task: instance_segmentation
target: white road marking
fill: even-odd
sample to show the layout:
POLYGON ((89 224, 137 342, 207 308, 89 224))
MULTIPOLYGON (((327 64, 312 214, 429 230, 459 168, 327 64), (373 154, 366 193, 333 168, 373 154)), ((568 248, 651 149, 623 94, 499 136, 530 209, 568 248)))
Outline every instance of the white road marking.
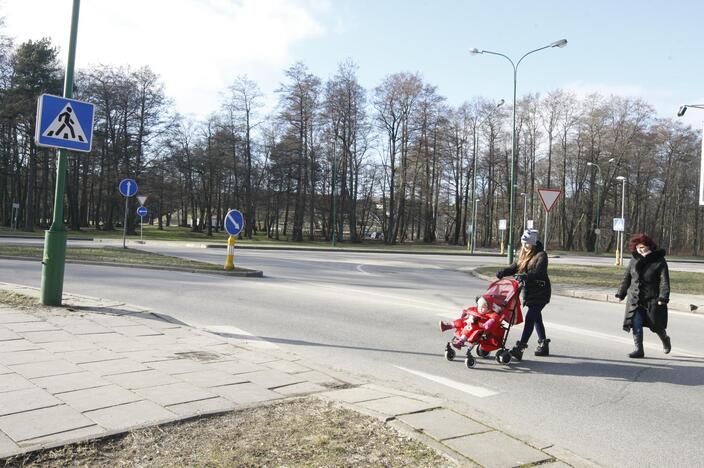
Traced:
POLYGON ((230 326, 208 325, 193 325, 200 329, 222 335, 234 335, 232 336, 224 336, 227 338, 238 341, 249 346, 261 349, 277 349, 280 347, 275 344, 267 341, 260 337, 238 328, 230 326))
POLYGON ((364 274, 371 276, 378 276, 378 275, 370 273, 364 270, 363 266, 364 266, 363 264, 359 264, 358 266, 357 264, 356 270, 364 274))
POLYGON ((466 384, 448 379, 440 376, 433 375, 399 366, 393 366, 399 369, 435 382, 463 392, 476 397, 483 398, 497 395, 500 393, 483 387, 466 384))

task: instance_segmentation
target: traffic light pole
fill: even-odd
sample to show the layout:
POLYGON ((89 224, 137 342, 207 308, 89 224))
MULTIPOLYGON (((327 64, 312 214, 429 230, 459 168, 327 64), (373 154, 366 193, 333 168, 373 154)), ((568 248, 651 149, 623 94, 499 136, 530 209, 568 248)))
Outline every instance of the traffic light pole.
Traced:
MULTIPOLYGON (((60 149, 58 153, 56 184, 52 223, 49 230, 45 231, 45 242, 42 263, 41 292, 41 302, 45 305, 59 306, 62 302, 63 283, 67 232, 64 225, 63 216, 66 171, 67 165, 67 151, 60 149)), ((64 97, 73 98, 73 81, 77 32, 80 4, 80 0, 73 0, 72 18, 68 58, 65 75, 64 90, 64 97)))

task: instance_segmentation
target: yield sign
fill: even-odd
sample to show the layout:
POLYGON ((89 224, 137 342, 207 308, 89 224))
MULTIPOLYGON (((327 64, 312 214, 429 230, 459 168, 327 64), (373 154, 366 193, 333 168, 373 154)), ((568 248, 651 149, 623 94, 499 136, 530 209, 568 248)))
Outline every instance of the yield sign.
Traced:
POLYGON ((561 193, 561 189, 538 189, 538 191, 545 209, 547 213, 553 208, 556 203, 558 198, 561 193))
POLYGON ((145 202, 148 197, 144 195, 140 195, 136 197, 138 200, 141 206, 143 206, 145 202))

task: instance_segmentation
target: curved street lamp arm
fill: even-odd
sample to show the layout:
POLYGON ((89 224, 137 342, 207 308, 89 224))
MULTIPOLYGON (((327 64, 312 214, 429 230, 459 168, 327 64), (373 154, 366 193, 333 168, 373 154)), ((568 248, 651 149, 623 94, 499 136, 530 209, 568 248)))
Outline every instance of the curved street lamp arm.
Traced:
POLYGON ((554 47, 552 43, 548 45, 544 46, 528 52, 521 57, 515 66, 516 70, 517 69, 521 62, 529 55, 542 50, 549 48, 554 47))
POLYGON ((515 71, 517 67, 517 66, 513 61, 511 58, 504 54, 487 50, 482 50, 481 53, 483 53, 495 55, 503 57, 510 62, 515 71))

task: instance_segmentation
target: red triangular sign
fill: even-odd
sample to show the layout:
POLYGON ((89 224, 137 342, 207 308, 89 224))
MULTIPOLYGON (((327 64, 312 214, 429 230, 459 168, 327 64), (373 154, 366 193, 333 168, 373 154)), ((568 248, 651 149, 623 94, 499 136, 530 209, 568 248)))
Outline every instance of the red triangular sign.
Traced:
POLYGON ((547 213, 553 208, 557 201, 561 193, 561 189, 538 189, 538 191, 545 209, 547 213))

